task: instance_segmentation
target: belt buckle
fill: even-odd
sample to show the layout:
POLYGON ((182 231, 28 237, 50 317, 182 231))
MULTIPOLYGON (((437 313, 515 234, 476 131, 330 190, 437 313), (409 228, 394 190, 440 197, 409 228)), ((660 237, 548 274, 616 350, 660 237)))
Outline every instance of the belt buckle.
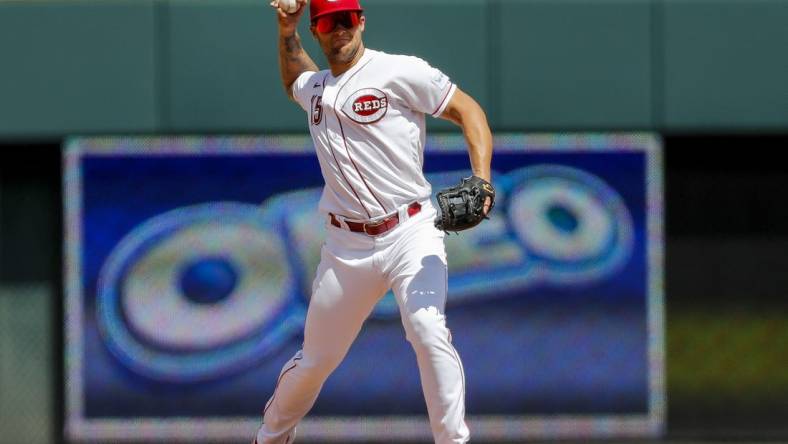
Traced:
POLYGON ((373 223, 366 223, 363 225, 365 234, 369 235, 370 236, 375 236, 383 233, 371 234, 368 230, 368 228, 373 229, 371 228, 376 228, 387 223, 390 220, 391 216, 380 220, 373 223))

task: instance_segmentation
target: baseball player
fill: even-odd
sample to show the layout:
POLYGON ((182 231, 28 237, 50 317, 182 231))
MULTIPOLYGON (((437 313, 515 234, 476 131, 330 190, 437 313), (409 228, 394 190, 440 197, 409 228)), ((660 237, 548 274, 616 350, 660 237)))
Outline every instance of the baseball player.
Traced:
POLYGON ((365 48, 362 38, 366 23, 359 0, 312 0, 309 6, 310 30, 324 53, 330 69, 320 70, 301 45, 296 28, 308 0, 297 0, 298 10, 288 15, 277 0, 270 2, 278 13, 280 72, 285 91, 305 112, 325 183, 318 210, 326 215, 327 234, 313 286, 305 326, 303 348, 283 366, 273 394, 264 407, 263 422, 256 436, 255 444, 293 443, 298 422, 311 409, 326 379, 343 359, 374 306, 390 288, 395 293, 406 335, 415 352, 435 443, 467 443, 470 433, 465 421, 465 383, 461 360, 451 341, 444 314, 447 291, 447 267, 443 229, 455 230, 450 219, 463 213, 484 217, 492 206, 494 195, 490 182, 492 138, 483 109, 439 70, 416 57, 389 54, 365 48), (443 199, 448 203, 441 218, 431 203, 431 189, 422 172, 426 114, 456 122, 464 132, 474 176, 464 181, 465 188, 443 199), (463 201, 470 194, 475 200, 463 201))

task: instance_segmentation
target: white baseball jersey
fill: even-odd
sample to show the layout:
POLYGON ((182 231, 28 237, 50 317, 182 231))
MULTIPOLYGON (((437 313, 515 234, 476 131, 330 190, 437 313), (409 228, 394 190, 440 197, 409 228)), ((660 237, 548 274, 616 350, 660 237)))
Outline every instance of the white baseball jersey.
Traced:
POLYGON ((342 215, 350 219, 367 220, 394 213, 398 208, 415 201, 422 201, 431 197, 431 189, 422 172, 425 137, 425 115, 440 116, 456 90, 456 86, 442 72, 416 57, 390 54, 365 48, 361 58, 351 69, 335 78, 329 70, 302 73, 292 85, 293 96, 309 116, 309 126, 325 181, 325 185, 319 207, 321 211, 342 215))

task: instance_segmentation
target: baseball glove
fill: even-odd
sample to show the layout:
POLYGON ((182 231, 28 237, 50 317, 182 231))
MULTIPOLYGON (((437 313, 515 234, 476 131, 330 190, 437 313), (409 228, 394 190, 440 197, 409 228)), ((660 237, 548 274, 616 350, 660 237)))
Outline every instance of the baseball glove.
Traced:
POLYGON ((490 204, 488 212, 492 210, 495 200, 495 190, 489 182, 477 176, 463 178, 458 185, 442 190, 437 194, 438 214, 435 220, 435 227, 441 230, 458 232, 474 227, 487 217, 484 212, 485 199, 490 198, 490 204))

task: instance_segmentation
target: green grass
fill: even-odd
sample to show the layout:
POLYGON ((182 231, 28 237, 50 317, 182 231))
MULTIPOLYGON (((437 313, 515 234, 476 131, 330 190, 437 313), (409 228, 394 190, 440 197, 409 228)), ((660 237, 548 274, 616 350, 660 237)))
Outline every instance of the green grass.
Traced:
POLYGON ((770 313, 724 312, 706 313, 685 311, 667 314, 667 384, 669 401, 704 400, 709 403, 723 402, 733 400, 740 404, 783 403, 788 399, 788 320, 779 312, 770 313))

